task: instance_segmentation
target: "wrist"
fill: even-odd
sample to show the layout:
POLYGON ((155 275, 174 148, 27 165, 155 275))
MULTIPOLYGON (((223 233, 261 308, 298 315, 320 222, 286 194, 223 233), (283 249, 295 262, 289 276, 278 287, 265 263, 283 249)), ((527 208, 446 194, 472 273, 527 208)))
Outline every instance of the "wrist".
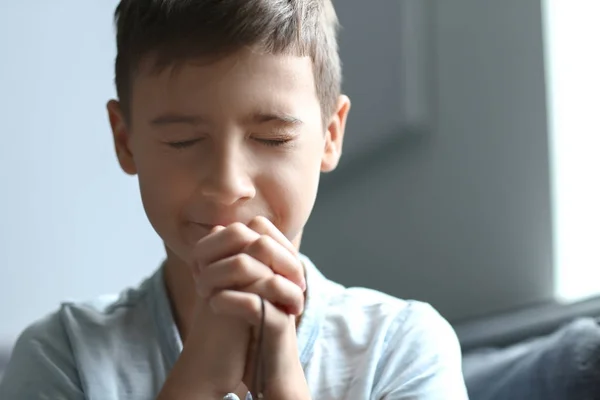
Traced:
POLYGON ((292 400, 311 400, 310 394, 307 388, 302 387, 298 387, 294 385, 290 385, 289 382, 286 384, 279 385, 276 387, 271 387, 265 390, 263 394, 265 399, 292 400))
POLYGON ((207 400, 222 400, 230 390, 218 387, 206 372, 206 366, 200 361, 201 357, 198 357, 189 350, 184 348, 179 358, 171 370, 157 400, 196 400, 200 399, 207 400))
POLYGON ((193 382, 177 379, 171 376, 170 376, 165 383, 156 400, 196 400, 200 399, 207 400, 223 400, 225 393, 218 391, 209 384, 205 384, 199 381, 193 382))
POLYGON ((272 375, 269 376, 267 385, 264 389, 264 398, 269 399, 292 400, 311 400, 310 392, 304 373, 300 364, 298 362, 298 367, 291 370, 287 370, 286 373, 280 376, 272 375))

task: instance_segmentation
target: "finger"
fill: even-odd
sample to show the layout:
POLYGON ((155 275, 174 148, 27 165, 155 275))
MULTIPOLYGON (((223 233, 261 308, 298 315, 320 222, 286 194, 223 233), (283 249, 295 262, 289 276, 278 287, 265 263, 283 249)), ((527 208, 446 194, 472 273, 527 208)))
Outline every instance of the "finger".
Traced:
POLYGON ((247 254, 243 253, 239 253, 211 264, 199 273, 196 282, 197 291, 200 296, 204 298, 208 297, 220 290, 227 289, 240 289, 251 285, 260 280, 274 276, 274 272, 268 267, 259 261, 247 254))
POLYGON ((266 235, 271 237, 294 255, 298 255, 298 251, 296 248, 280 230, 268 219, 262 216, 258 216, 253 219, 248 225, 249 228, 262 235, 266 235))
POLYGON ((287 314, 295 316, 300 316, 304 309, 304 293, 298 286, 287 279, 279 275, 274 275, 268 278, 257 281, 251 285, 243 288, 243 292, 255 294, 268 301, 280 310, 287 314))
POLYGON ((270 236, 262 235, 260 238, 248 245, 243 252, 258 260, 270 268, 276 273, 288 279, 300 287, 305 292, 306 286, 303 267, 299 258, 291 253, 285 248, 270 236))
MULTIPOLYGON (((262 311, 261 298, 257 295, 243 292, 228 290, 224 290, 212 297, 210 301, 210 305, 214 312, 220 315, 240 318, 244 320, 253 327, 260 327, 262 319, 262 311)), ((265 307, 264 320, 265 333, 272 333, 283 332, 287 327, 289 323, 289 316, 279 310, 266 299, 264 303, 265 307)))
POLYGON ((221 227, 214 227, 210 234, 201 239, 194 248, 192 258, 197 269, 201 269, 216 261, 233 255, 242 251, 248 245, 259 238, 259 234, 252 230, 242 223, 235 223, 225 228, 221 227))
POLYGON ((210 234, 215 233, 225 229, 225 227, 221 225, 217 225, 212 228, 210 234))

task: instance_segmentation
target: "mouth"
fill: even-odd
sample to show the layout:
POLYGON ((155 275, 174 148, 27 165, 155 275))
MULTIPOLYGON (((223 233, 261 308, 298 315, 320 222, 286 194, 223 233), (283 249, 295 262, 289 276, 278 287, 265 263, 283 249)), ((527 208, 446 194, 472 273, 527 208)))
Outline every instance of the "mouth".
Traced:
POLYGON ((218 225, 200 223, 192 222, 191 225, 195 231, 200 233, 203 235, 209 234, 214 228, 214 227, 218 225))
POLYGON ((192 222, 192 225, 194 225, 210 231, 216 226, 221 226, 226 227, 238 221, 219 221, 215 223, 206 223, 192 222))
POLYGON ((199 223, 194 223, 196 222, 192 223, 195 225, 206 229, 209 230, 213 229, 216 225, 207 224, 199 223))

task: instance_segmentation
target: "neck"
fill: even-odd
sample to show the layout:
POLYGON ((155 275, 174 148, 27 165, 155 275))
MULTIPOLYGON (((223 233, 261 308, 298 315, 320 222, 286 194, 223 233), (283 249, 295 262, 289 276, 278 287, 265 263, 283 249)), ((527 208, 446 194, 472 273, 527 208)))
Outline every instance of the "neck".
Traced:
POLYGON ((170 301, 172 313, 182 341, 184 343, 192 321, 191 321, 196 300, 196 292, 194 282, 190 268, 186 263, 174 254, 171 250, 167 248, 167 259, 165 263, 164 276, 167 293, 170 301))

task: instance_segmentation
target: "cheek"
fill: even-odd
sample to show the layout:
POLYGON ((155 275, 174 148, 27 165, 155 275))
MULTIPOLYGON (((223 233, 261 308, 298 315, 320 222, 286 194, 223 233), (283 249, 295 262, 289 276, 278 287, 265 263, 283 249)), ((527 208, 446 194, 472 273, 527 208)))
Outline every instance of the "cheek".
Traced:
POLYGON ((320 176, 320 158, 310 157, 299 157, 288 161, 275 168, 270 168, 268 173, 262 176, 257 182, 258 189, 265 201, 274 223, 290 240, 296 237, 303 228, 309 217, 315 202, 320 176))
POLYGON ((144 208, 150 222, 156 231, 164 240, 168 241, 169 236, 174 234, 175 228, 175 222, 179 219, 179 215, 194 189, 196 185, 195 178, 188 169, 176 162, 173 162, 172 157, 154 146, 145 145, 136 147, 134 154, 138 175, 141 196, 144 208))

